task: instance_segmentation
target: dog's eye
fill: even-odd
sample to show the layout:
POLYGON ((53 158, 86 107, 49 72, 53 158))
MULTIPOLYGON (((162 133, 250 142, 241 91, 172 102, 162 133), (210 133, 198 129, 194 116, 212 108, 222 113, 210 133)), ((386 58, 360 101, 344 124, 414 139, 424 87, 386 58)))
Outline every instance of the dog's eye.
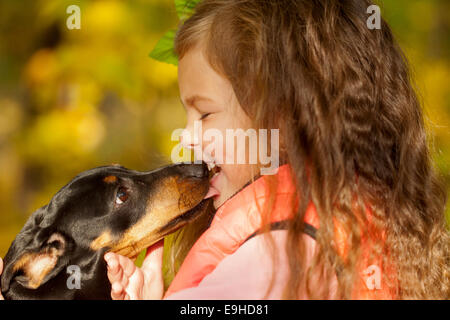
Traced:
POLYGON ((116 196, 115 203, 119 205, 124 203, 128 198, 128 194, 126 189, 124 187, 120 187, 117 192, 116 196))

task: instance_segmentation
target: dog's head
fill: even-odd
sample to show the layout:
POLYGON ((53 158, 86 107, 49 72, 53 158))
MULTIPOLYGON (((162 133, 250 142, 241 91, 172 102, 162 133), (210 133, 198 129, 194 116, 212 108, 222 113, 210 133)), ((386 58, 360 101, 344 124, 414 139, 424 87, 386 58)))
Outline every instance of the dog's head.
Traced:
POLYGON ((118 166, 108 166, 96 168, 82 173, 61 189, 51 200, 49 204, 34 212, 12 244, 4 260, 4 272, 1 278, 1 290, 6 299, 106 299, 110 297, 110 285, 106 275, 106 264, 103 258, 104 252, 111 251, 133 258, 146 248, 193 219, 204 211, 211 200, 203 200, 209 186, 209 173, 206 164, 176 164, 150 172, 138 172, 118 166))

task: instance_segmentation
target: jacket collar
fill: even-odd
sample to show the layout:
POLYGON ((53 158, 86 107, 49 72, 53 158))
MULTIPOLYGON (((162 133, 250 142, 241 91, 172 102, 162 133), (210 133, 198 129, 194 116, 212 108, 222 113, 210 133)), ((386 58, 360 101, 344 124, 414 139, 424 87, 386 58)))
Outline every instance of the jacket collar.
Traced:
MULTIPOLYGON (((253 182, 249 184, 219 207, 209 227, 199 238, 189 252, 165 295, 166 296, 183 289, 197 286, 204 277, 215 269, 216 265, 227 256, 235 252, 249 236, 262 227, 261 215, 267 202, 270 198, 271 193, 275 192, 274 202, 270 209, 271 215, 269 223, 292 218, 294 211, 296 190, 292 178, 290 165, 284 165, 278 168, 278 172, 272 176, 262 176, 253 182), (275 182, 275 190, 271 190, 272 182, 275 182)), ((314 207, 308 207, 306 221, 318 228, 314 207)))

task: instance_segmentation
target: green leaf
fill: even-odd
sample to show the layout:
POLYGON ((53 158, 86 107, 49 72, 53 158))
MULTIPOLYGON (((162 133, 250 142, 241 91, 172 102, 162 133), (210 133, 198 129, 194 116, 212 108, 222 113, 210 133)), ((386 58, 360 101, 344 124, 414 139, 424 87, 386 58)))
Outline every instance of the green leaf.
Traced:
POLYGON ((174 51, 174 42, 176 30, 171 30, 166 32, 162 38, 158 42, 154 48, 149 55, 152 58, 159 61, 175 65, 176 67, 178 64, 178 59, 174 51))
MULTIPOLYGON (((159 40, 155 47, 149 55, 151 57, 159 61, 175 65, 178 66, 178 59, 174 51, 174 42, 176 30, 170 30, 159 40)), ((182 21, 186 19, 191 15, 192 15, 196 6, 201 0, 175 0, 175 6, 178 17, 182 21)))
POLYGON ((189 17, 194 11, 195 6, 202 0, 175 0, 175 8, 177 13, 180 20, 183 20, 189 17))

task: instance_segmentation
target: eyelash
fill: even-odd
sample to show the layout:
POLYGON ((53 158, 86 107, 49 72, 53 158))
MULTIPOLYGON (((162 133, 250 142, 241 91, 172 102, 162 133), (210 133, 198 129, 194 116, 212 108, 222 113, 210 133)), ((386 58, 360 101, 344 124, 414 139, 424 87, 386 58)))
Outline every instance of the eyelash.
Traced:
POLYGON ((212 114, 210 113, 205 113, 201 115, 200 120, 202 120, 209 116, 210 115, 212 114))

